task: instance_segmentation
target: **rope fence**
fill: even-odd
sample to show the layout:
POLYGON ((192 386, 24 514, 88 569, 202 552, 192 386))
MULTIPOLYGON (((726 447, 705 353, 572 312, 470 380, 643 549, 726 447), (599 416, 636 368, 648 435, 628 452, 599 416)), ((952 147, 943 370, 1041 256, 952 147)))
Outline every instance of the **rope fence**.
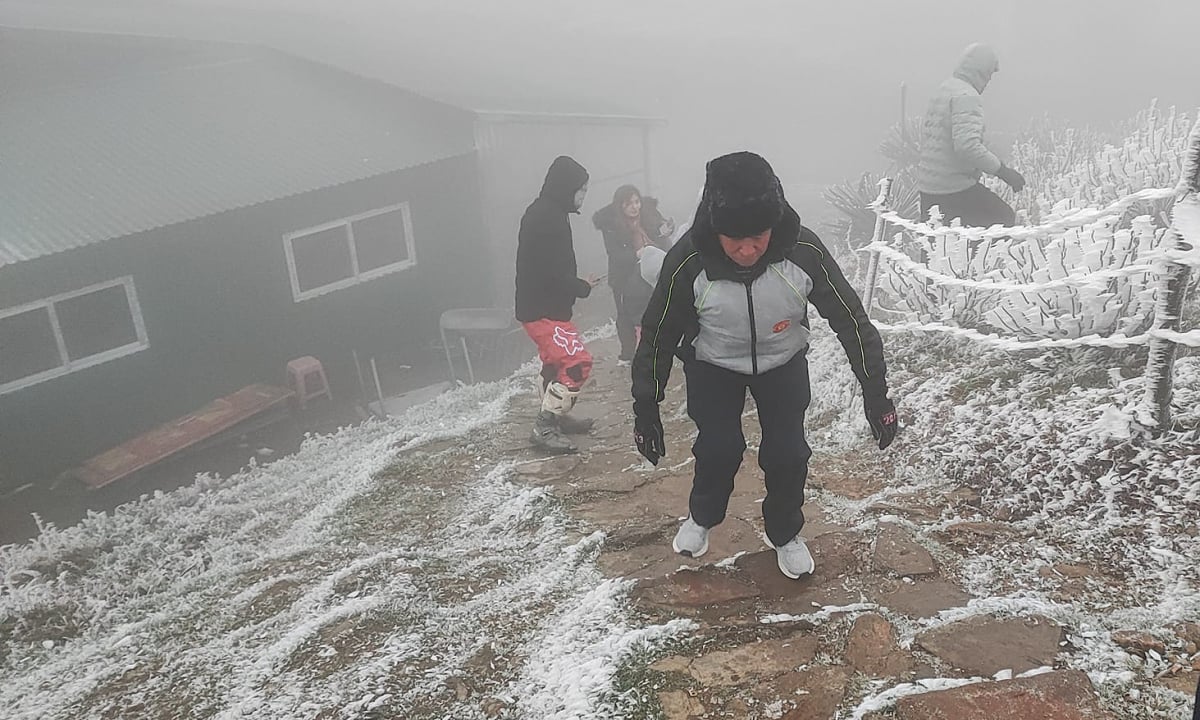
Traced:
MULTIPOLYGON (((998 306, 999 298, 1016 294, 1023 298, 1025 314, 1039 318, 1062 304, 1047 298, 1052 291, 1072 293, 1067 304, 1080 316, 1099 310, 1109 322, 1115 313, 1106 302, 1124 296, 1117 308, 1139 313, 1120 326, 1136 332, 1082 333, 1088 326, 1076 319, 1065 324, 1081 332, 1077 337, 1014 337, 946 323, 912 320, 894 323, 873 323, 883 332, 940 333, 1008 352, 1091 347, 1116 348, 1149 347, 1146 400, 1159 430, 1169 428, 1174 357, 1178 346, 1200 348, 1200 328, 1181 332, 1180 317, 1192 268, 1200 269, 1200 122, 1198 118, 1190 134, 1179 184, 1175 187, 1144 189, 1121 198, 1103 208, 1075 210, 1037 226, 978 228, 941 224, 935 213, 931 223, 917 222, 901 217, 888 208, 892 180, 882 179, 878 199, 870 206, 876 216, 875 235, 864 251, 871 253, 863 296, 865 307, 899 314, 904 311, 881 308, 875 301, 883 266, 900 278, 900 287, 926 291, 930 286, 954 289, 958 296, 939 294, 942 299, 953 297, 950 315, 969 304, 998 306), (1119 246, 1111 229, 1133 206, 1174 199, 1170 227, 1147 232, 1147 221, 1121 238, 1125 244, 1119 246), (1056 251, 1057 266, 1035 268, 1033 283, 999 277, 1008 267, 987 268, 969 257, 971 248, 991 249, 996 246, 1001 259, 1023 260, 1030 264, 1048 261, 1047 249, 1056 251), (968 272, 972 264, 979 277, 959 277, 933 267, 885 240, 890 225, 900 229, 894 239, 903 243, 907 232, 927 254, 931 247, 941 254, 933 259, 958 272, 951 262, 953 251, 968 272), (1123 266, 1092 268, 1105 251, 1123 266), (1141 289, 1113 287, 1136 278, 1145 286, 1141 289), (1090 232, 1092 245, 1083 245, 1079 239, 1090 232), (962 297, 971 292, 1000 294, 962 297), (1068 268, 1068 257, 1080 262, 1068 268), (910 284, 904 277, 915 278, 917 285, 910 284), (1062 275, 1042 280, 1048 274, 1062 275)), ((1064 334, 1056 320, 1046 333, 1064 334)))

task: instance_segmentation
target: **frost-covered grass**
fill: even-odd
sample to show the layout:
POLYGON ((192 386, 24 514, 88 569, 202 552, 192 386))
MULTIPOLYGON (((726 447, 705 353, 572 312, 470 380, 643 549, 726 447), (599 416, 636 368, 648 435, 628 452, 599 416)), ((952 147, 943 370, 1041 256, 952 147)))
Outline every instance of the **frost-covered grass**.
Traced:
POLYGON ((394 718, 560 718, 592 716, 613 703, 610 688, 623 663, 686 626, 680 623, 641 629, 628 612, 625 583, 603 579, 593 562, 604 540, 599 534, 578 538, 564 512, 546 491, 514 485, 497 448, 503 415, 512 396, 528 390, 526 378, 460 388, 398 417, 307 439, 299 453, 227 478, 199 477, 194 485, 146 498, 64 529, 47 528, 29 544, 0 548, 0 700, 7 718, 394 718))
MULTIPOLYGON (((941 493, 959 485, 974 488, 982 497, 976 514, 959 516, 950 507, 936 523, 909 523, 937 552, 937 532, 958 520, 1001 520, 1015 532, 980 541, 952 567, 943 567, 979 599, 969 607, 906 629, 908 639, 923 628, 960 619, 964 613, 1043 614, 1065 626, 1070 643, 1061 661, 1089 673, 1105 700, 1125 718, 1176 718, 1189 701, 1180 694, 1155 686, 1149 681, 1185 653, 1172 628, 1179 622, 1200 620, 1200 539, 1195 531, 1200 502, 1200 355, 1182 356, 1175 366, 1174 431, 1153 438, 1135 420, 1143 392, 1144 355, 1131 351, 1093 351, 1042 355, 991 353, 964 341, 889 333, 885 338, 893 397, 899 406, 903 430, 890 456, 885 488, 875 497, 830 508, 843 521, 863 523, 875 501, 941 493), (1147 631, 1166 641, 1170 658, 1139 658, 1112 643, 1111 633, 1124 629, 1147 631), (1057 565, 1089 567, 1089 575, 1064 598, 1057 565)), ((816 335, 810 357, 814 383, 813 444, 818 454, 835 449, 868 452, 856 388, 837 340, 824 331, 816 335)))

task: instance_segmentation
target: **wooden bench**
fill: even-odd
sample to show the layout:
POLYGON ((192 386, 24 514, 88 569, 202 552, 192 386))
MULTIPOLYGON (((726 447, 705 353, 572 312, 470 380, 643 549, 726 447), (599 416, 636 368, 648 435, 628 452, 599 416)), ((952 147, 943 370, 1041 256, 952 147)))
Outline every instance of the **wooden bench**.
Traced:
POLYGON ((253 384, 212 402, 198 410, 160 426, 92 458, 67 473, 93 490, 127 477, 182 452, 219 439, 221 435, 247 432, 252 424, 257 428, 288 414, 288 404, 294 394, 290 389, 263 384, 253 384))

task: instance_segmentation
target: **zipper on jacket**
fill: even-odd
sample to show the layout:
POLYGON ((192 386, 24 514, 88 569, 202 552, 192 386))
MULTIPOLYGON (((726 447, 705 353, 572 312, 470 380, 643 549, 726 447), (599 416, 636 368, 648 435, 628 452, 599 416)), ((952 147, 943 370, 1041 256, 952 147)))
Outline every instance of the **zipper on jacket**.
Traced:
POLYGON ((756 325, 752 293, 752 287, 750 283, 745 283, 748 307, 748 313, 750 325, 750 334, 752 369, 752 375, 758 375, 757 356, 757 340, 756 325))

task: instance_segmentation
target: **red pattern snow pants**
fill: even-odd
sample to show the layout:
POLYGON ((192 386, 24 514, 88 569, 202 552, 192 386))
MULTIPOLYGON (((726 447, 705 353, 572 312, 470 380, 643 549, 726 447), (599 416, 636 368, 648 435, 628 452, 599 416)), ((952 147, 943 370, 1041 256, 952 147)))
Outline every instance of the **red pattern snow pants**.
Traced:
POLYGON ((581 336, 573 323, 544 319, 523 324, 524 329, 537 346, 540 360, 543 364, 542 376, 546 383, 556 381, 561 383, 570 390, 577 391, 589 377, 593 363, 593 358, 584 345, 581 336))

